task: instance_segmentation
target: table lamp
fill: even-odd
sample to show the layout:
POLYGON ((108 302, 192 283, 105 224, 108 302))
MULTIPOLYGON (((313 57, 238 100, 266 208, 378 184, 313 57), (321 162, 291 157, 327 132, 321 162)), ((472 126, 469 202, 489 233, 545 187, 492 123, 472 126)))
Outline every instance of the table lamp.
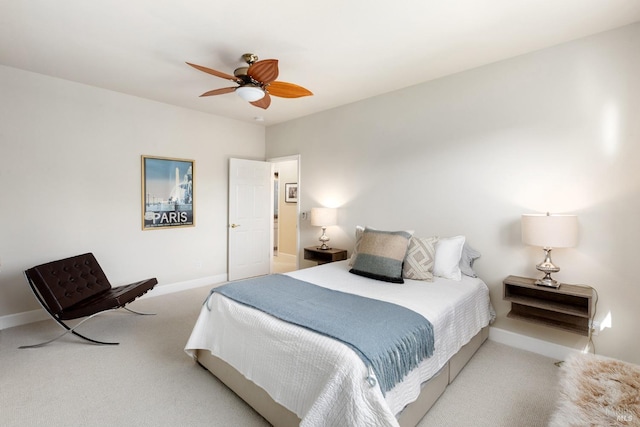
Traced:
POLYGON ((560 271, 560 268, 553 264, 551 257, 551 252, 552 248, 561 248, 572 247, 576 245, 578 232, 577 216, 573 215, 552 215, 548 213, 546 214, 523 214, 521 219, 522 237, 523 243, 534 246, 542 247, 545 253, 545 258, 540 264, 536 265, 537 269, 545 274, 543 278, 537 280, 535 285, 557 288, 560 286, 558 282, 551 278, 551 274, 560 271))
POLYGON ((337 224, 337 209, 333 208, 312 208, 311 213, 311 226, 318 226, 322 227, 322 235, 318 238, 322 245, 317 249, 326 250, 331 248, 326 244, 330 240, 326 233, 326 227, 337 224))

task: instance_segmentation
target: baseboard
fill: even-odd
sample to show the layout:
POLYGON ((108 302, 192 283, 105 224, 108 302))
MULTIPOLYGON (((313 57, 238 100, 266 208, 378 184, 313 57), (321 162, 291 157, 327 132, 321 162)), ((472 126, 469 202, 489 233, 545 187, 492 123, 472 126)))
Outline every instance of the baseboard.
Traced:
POLYGON ((489 340, 510 346, 542 355, 557 360, 565 360, 569 355, 580 352, 580 350, 564 346, 513 332, 497 328, 491 326, 489 333, 489 340))
MULTIPOLYGON (((164 285, 157 286, 139 299, 150 298, 173 293, 206 286, 211 286, 222 283, 227 281, 227 273, 218 275, 164 285)), ((42 309, 39 309, 30 311, 7 315, 0 317, 0 330, 36 322, 49 319, 49 315, 42 309)))
POLYGON ((168 294, 187 290, 207 286, 211 286, 222 283, 227 281, 227 273, 219 275, 206 277, 170 284, 158 286, 141 297, 140 299, 149 298, 168 294))
POLYGON ((282 252, 278 252, 278 254, 274 256, 274 261, 289 262, 295 262, 297 258, 298 257, 294 254, 289 254, 282 252))
POLYGON ((0 317, 0 330, 22 325, 36 322, 48 319, 50 319, 49 315, 45 312, 44 308, 30 311, 7 315, 0 317))

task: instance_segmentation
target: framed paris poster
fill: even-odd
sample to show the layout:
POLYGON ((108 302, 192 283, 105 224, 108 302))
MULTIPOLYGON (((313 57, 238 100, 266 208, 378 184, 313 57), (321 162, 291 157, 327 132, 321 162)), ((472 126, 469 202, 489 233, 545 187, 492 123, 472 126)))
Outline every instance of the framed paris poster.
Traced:
POLYGON ((141 159, 142 165, 142 229, 145 230, 195 226, 195 205, 194 194, 195 160, 148 156, 142 155, 141 159))

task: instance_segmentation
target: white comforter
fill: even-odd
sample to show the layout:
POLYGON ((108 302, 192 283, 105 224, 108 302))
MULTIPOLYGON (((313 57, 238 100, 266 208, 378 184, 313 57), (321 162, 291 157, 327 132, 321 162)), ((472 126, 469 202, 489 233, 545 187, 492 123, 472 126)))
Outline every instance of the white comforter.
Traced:
POLYGON ((290 276, 329 288, 375 298, 405 306, 421 314, 433 323, 435 338, 435 352, 384 397, 378 386, 372 387, 365 381, 367 370, 360 358, 344 344, 314 332, 287 323, 214 293, 210 300, 211 312, 204 305, 185 349, 190 355, 197 349, 206 349, 226 361, 247 378, 266 390, 274 400, 298 415, 302 419, 301 426, 397 426, 396 414, 420 394, 420 385, 440 370, 449 358, 490 322, 492 313, 487 286, 481 280, 464 276, 461 282, 437 278, 434 282, 406 280, 404 284, 392 284, 373 280, 348 273, 347 260, 288 273, 290 276))

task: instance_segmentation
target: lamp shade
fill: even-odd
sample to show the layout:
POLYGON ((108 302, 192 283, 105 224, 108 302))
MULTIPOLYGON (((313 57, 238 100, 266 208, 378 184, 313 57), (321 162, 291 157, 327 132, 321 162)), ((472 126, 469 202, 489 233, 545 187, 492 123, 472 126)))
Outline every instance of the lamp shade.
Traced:
POLYGON ((337 209, 333 208, 321 208, 312 208, 311 213, 311 225, 325 227, 335 225, 337 222, 337 209))
POLYGON ((577 216, 573 215, 552 215, 548 214, 526 214, 522 215, 521 222, 522 242, 529 245, 547 248, 557 248, 572 247, 577 244, 578 231, 577 216))
POLYGON ((249 102, 253 102, 261 99, 265 96, 265 92, 260 88, 255 86, 250 85, 247 85, 236 88, 235 92, 244 100, 249 102))

